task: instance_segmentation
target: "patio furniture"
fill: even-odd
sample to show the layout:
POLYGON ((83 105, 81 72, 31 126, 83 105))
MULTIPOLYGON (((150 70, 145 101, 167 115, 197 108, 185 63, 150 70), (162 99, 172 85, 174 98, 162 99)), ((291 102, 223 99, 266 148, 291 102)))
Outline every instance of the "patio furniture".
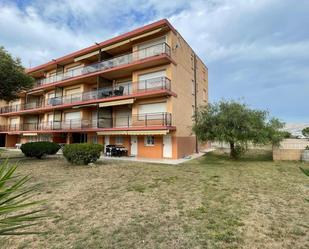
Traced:
POLYGON ((124 91, 124 87, 123 86, 119 86, 119 89, 115 90, 114 93, 115 96, 122 96, 124 91))
POLYGON ((111 95, 111 91, 109 90, 102 90, 102 94, 101 92, 102 97, 105 97, 103 98, 108 97, 111 95))
POLYGON ((107 145, 106 148, 106 153, 105 151, 106 156, 113 157, 118 157, 127 156, 128 154, 128 150, 123 146, 111 145, 107 145))

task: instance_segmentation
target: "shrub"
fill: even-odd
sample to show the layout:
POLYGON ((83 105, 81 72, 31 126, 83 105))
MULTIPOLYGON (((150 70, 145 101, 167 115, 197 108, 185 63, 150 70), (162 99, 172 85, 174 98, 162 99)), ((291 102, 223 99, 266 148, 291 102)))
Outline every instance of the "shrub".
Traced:
POLYGON ((305 150, 309 150, 309 146, 307 145, 305 148, 305 150))
POLYGON ((96 162, 99 158, 103 149, 103 146, 98 144, 89 144, 85 143, 83 144, 73 144, 65 145, 63 149, 63 154, 67 161, 71 163, 71 164, 80 165, 87 165, 87 164, 96 162))
POLYGON ((39 159, 40 159, 45 155, 53 155, 57 153, 61 146, 56 143, 50 142, 45 142, 41 141, 43 142, 33 142, 22 144, 21 149, 21 150, 27 158, 28 157, 35 157, 39 159))

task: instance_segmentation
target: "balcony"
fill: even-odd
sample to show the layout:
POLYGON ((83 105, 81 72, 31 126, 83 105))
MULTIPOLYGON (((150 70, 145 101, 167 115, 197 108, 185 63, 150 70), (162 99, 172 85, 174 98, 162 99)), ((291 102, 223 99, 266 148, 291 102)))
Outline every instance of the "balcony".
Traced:
POLYGON ((166 55, 170 56, 171 52, 169 45, 165 43, 162 43, 155 45, 130 53, 114 57, 113 58, 98 62, 79 68, 62 73, 49 77, 37 80, 36 83, 38 87, 59 82, 75 78, 80 76, 92 74, 96 72, 100 72, 121 66, 128 65, 132 63, 137 61, 146 59, 155 56, 162 55, 166 55))
POLYGON ((38 109, 46 111, 57 108, 66 107, 77 104, 81 105, 84 104, 89 104, 99 102, 103 100, 106 101, 117 99, 124 99, 130 97, 139 97, 153 95, 171 94, 171 82, 168 78, 164 77, 158 77, 150 79, 131 83, 122 84, 115 86, 100 88, 95 91, 89 91, 77 94, 74 94, 60 97, 56 97, 47 99, 43 102, 35 102, 19 105, 8 106, 0 108, 0 114, 9 114, 13 115, 19 112, 25 113, 34 112, 38 109))
POLYGON ((170 113, 149 113, 145 114, 141 114, 121 116, 109 117, 100 117, 99 119, 91 120, 83 120, 79 119, 75 120, 60 121, 56 121, 37 123, 32 123, 16 124, 5 126, 0 126, 0 132, 5 133, 36 132, 66 132, 73 131, 71 132, 92 131, 117 130, 138 129, 142 129, 147 128, 151 129, 164 128, 168 128, 172 126, 172 119, 170 113))

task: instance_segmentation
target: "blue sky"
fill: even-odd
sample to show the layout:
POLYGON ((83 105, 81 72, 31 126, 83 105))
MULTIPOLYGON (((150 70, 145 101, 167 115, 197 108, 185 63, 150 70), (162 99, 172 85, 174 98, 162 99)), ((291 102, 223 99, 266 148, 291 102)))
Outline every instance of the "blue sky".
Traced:
POLYGON ((211 102, 223 99, 240 99, 254 108, 265 109, 275 116, 287 122, 309 122, 309 0, 198 0, 194 1, 176 0, 172 1, 152 0, 147 1, 137 0, 118 1, 96 0, 87 1, 83 0, 56 0, 52 1, 26 0, 0 0, 0 44, 14 55, 21 57, 24 67, 34 66, 117 35, 162 18, 167 18, 190 44, 207 65, 209 69, 209 93, 211 102))

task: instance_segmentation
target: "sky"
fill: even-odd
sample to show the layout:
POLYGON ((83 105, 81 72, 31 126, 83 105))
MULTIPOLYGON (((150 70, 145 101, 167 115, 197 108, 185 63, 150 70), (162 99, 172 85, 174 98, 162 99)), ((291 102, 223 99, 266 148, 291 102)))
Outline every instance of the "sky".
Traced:
POLYGON ((115 0, 0 0, 0 46, 4 46, 13 55, 21 58, 24 67, 35 66, 80 49, 163 18, 168 19, 187 41, 199 56, 206 64, 209 70, 209 93, 210 101, 214 102, 224 99, 230 99, 239 100, 246 103, 253 108, 268 110, 271 116, 277 117, 288 123, 309 123, 309 0, 175 0, 171 1, 155 0, 129 0, 123 1, 115 0))

